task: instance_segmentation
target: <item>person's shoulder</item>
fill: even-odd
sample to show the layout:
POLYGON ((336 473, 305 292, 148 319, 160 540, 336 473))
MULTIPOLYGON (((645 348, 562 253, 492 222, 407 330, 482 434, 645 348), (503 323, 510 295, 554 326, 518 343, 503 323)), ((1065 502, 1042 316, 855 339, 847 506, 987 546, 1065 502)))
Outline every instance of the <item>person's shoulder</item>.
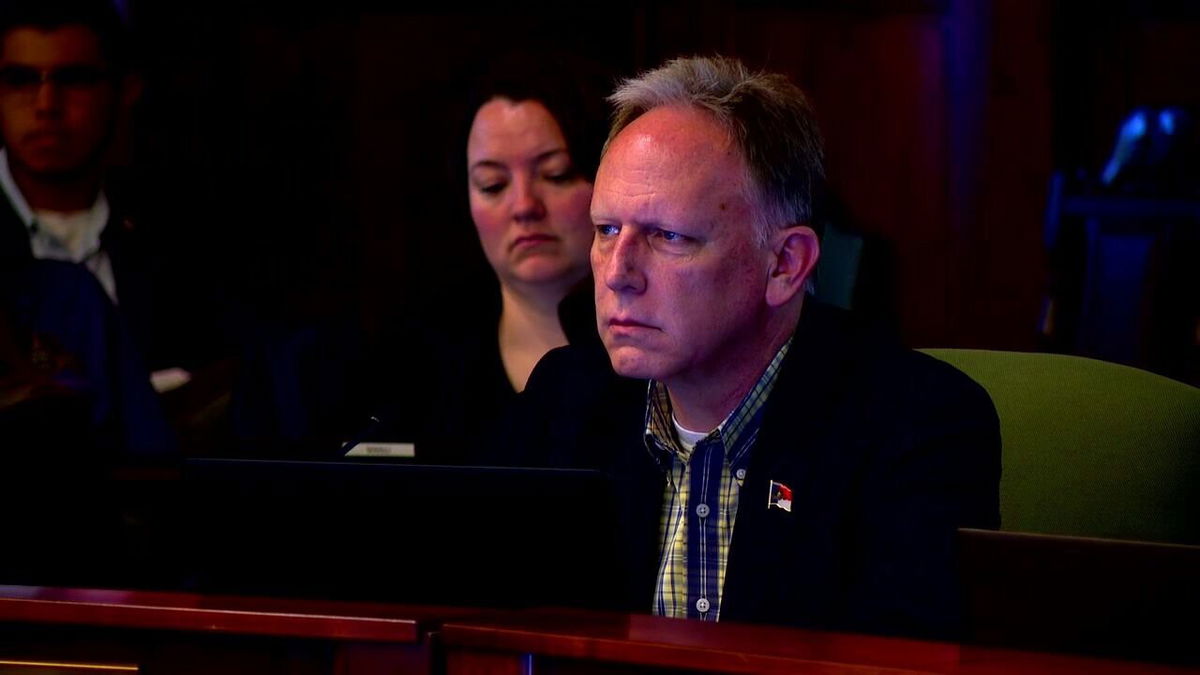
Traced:
POLYGON ((614 370, 602 345, 579 345, 573 344, 551 350, 539 361, 521 395, 525 405, 546 412, 552 411, 566 417, 579 417, 632 416, 639 419, 645 402, 646 381, 619 376, 614 370))
POLYGON ((904 369, 916 383, 935 387, 939 390, 952 390, 964 395, 986 398, 990 401, 985 389, 961 370, 946 362, 923 352, 911 349, 903 349, 904 369))
POLYGON ((0 232, 3 232, 17 239, 28 239, 28 231, 26 225, 18 214, 16 209, 7 193, 2 189, 0 189, 0 232))
POLYGON ((543 392, 553 395, 556 391, 567 390, 580 391, 592 389, 597 390, 614 382, 617 378, 602 347, 590 344, 571 344, 550 350, 544 355, 531 373, 526 390, 536 393, 543 392))
POLYGON ((645 382, 619 377, 613 371, 604 351, 580 345, 569 345, 549 351, 538 363, 518 398, 515 413, 511 418, 506 440, 511 456, 521 456, 527 464, 541 466, 595 467, 606 466, 608 461, 599 450, 604 447, 611 452, 614 448, 595 441, 600 437, 610 438, 618 430, 634 429, 634 438, 641 419, 640 407, 645 405, 645 382))
POLYGON ((860 393, 892 399, 899 408, 955 403, 957 407, 972 408, 994 415, 990 398, 984 388, 952 365, 906 346, 897 333, 890 327, 837 308, 815 302, 806 308, 809 336, 805 346, 810 349, 816 345, 821 358, 842 363, 837 379, 861 389, 860 393))

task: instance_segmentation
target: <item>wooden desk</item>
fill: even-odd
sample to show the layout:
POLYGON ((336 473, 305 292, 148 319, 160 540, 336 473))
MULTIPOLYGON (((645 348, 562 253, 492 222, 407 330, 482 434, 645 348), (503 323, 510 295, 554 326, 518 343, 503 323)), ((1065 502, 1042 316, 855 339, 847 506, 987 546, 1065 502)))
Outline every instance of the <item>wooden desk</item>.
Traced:
POLYGON ((548 610, 451 621, 443 626, 442 639, 446 653, 447 675, 531 675, 537 673, 798 673, 847 674, 893 672, 983 674, 1018 673, 1087 673, 1109 675, 1198 672, 1194 669, 1065 655, 965 646, 954 644, 750 625, 705 623, 640 616, 548 610))
POLYGON ((1093 673, 1104 675, 1185 673, 1198 669, 1055 654, 741 624, 713 624, 634 615, 567 610, 533 610, 484 613, 473 609, 147 592, 0 586, 0 673, 26 674, 119 672, 326 675, 370 675, 445 672, 449 675, 568 673, 811 673, 834 674, 887 673, 957 673, 965 675, 1012 673, 1093 673))
POLYGON ((429 673, 433 665, 433 632, 446 618, 463 617, 474 609, 202 595, 183 593, 0 586, 0 672, 98 672, 87 667, 99 665, 151 673, 332 673, 360 675, 375 673, 429 673), (57 669, 46 666, 32 670, 14 663, 71 664, 57 669))

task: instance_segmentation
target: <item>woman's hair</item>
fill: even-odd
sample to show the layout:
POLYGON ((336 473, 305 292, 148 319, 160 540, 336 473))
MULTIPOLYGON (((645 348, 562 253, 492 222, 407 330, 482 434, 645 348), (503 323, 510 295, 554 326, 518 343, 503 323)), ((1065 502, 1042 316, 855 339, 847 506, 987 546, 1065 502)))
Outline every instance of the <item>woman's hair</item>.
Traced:
MULTIPOLYGON (((607 136, 610 107, 606 100, 618 78, 601 65, 574 54, 540 50, 525 50, 477 59, 454 80, 467 83, 458 96, 450 95, 449 126, 452 133, 443 139, 443 167, 448 197, 452 196, 455 221, 468 226, 473 220, 464 190, 468 181, 467 147, 470 131, 479 108, 489 101, 499 97, 517 102, 535 100, 544 105, 559 126, 567 146, 573 170, 588 181, 594 180, 602 147, 607 136)), ((473 227, 456 227, 438 235, 439 248, 448 240, 454 242, 461 255, 454 283, 467 294, 497 281, 476 239, 473 227), (469 237, 472 245, 466 246, 469 237)))
MULTIPOLYGON (((560 127, 575 170, 589 181, 594 179, 602 147, 608 133, 609 107, 606 100, 616 80, 597 64, 568 53, 546 52, 514 52, 486 62, 474 76, 464 106, 466 115, 460 136, 461 147, 465 148, 471 125, 479 108, 492 99, 503 98, 515 102, 536 101, 545 106, 560 127)), ((458 154, 465 157, 465 149, 458 154)))

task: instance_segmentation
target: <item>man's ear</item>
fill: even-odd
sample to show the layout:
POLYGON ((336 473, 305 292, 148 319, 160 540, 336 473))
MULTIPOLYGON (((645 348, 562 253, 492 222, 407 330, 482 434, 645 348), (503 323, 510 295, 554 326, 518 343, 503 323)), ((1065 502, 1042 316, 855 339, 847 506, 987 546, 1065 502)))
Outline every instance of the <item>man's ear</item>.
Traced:
POLYGON ((133 73, 119 75, 115 92, 116 98, 113 105, 112 134, 107 151, 106 162, 116 165, 125 165, 129 163, 132 145, 131 138, 132 121, 134 106, 141 96, 145 84, 140 75, 133 73))
POLYGON ((128 73, 121 76, 119 95, 120 98, 119 103, 123 114, 127 115, 129 111, 140 98, 143 92, 145 84, 143 78, 138 73, 128 73))
POLYGON ((770 252, 771 256, 766 291, 766 301, 769 307, 779 307, 788 303, 798 294, 802 294, 807 280, 815 269, 819 256, 819 248, 818 237, 811 227, 799 225, 780 230, 772 238, 770 252))

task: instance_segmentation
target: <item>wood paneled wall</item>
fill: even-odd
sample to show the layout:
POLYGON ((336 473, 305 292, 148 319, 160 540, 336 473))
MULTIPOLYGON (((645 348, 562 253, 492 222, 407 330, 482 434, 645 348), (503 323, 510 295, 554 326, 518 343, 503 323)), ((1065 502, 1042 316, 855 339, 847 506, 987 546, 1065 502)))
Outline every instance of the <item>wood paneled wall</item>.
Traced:
POLYGON ((378 1, 300 10, 280 3, 153 3, 147 0, 131 3, 147 48, 150 92, 141 113, 137 162, 159 222, 169 220, 182 249, 233 262, 237 284, 280 312, 318 313, 355 304, 369 317, 403 306, 439 283, 487 278, 466 213, 464 189, 448 169, 462 145, 454 112, 465 66, 495 51, 530 46, 572 48, 625 76, 679 54, 722 52, 788 74, 812 94, 827 137, 830 184, 847 206, 851 224, 888 241, 896 252, 895 294, 902 333, 914 345, 1033 349, 1047 274, 1041 236, 1047 181, 1054 163, 1096 161, 1095 140, 1081 141, 1083 129, 1105 129, 1142 90, 1163 99, 1195 82, 1196 57, 1175 53, 1197 35, 1194 22, 1151 16, 1130 26, 1116 75, 1138 84, 1118 92, 1097 74, 1118 57, 1098 49, 1096 22, 1071 21, 1095 11, 1066 0, 794 2, 717 0, 559 4, 537 2, 501 7, 475 2, 427 3, 418 10, 378 1), (1188 63, 1147 78, 1131 76, 1181 58, 1188 63), (1104 99, 1090 110, 1085 99, 1098 88, 1104 99), (1067 88, 1072 72, 1092 84, 1067 88), (1061 111, 1089 112, 1076 124, 1061 111), (181 198, 202 208, 178 209, 181 198), (1064 52, 1063 41, 1084 47, 1064 52))

